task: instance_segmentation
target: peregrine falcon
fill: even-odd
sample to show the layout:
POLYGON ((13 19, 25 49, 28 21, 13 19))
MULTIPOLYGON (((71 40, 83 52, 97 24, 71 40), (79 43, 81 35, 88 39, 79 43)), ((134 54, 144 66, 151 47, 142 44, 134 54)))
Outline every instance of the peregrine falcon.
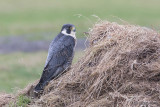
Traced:
POLYGON ((49 47, 48 54, 44 69, 41 77, 39 82, 36 86, 34 91, 36 92, 40 92, 43 91, 44 87, 46 86, 49 81, 55 78, 61 74, 68 69, 71 65, 73 58, 74 54, 74 50, 76 42, 76 35, 75 37, 76 30, 74 25, 70 24, 66 24, 62 27, 61 31, 55 38, 51 43, 49 47))

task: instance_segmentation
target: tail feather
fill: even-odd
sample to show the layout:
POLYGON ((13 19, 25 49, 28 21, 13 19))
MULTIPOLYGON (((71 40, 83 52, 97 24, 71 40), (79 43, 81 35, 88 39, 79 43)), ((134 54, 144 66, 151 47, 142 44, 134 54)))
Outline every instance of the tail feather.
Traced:
POLYGON ((38 93, 39 92, 43 91, 44 87, 48 84, 48 82, 55 78, 62 73, 63 73, 63 69, 64 71, 63 67, 59 67, 58 69, 57 67, 53 69, 48 70, 50 69, 44 69, 40 80, 38 84, 36 86, 34 91, 38 93))
POLYGON ((42 91, 43 91, 44 85, 40 83, 39 83, 35 86, 34 91, 38 93, 42 91))

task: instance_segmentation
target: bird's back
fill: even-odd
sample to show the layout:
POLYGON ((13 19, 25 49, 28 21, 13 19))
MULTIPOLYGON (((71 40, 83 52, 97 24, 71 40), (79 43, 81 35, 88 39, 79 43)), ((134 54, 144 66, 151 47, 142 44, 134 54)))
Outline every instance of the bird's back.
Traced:
POLYGON ((51 42, 49 46, 48 53, 45 65, 46 66, 48 62, 51 58, 51 56, 53 52, 54 48, 54 44, 62 37, 65 35, 61 33, 59 33, 51 42))
POLYGON ((60 38, 56 43, 52 45, 52 49, 54 49, 50 51, 53 51, 48 54, 51 56, 50 60, 48 60, 48 62, 45 67, 42 74, 40 81, 36 88, 41 89, 41 88, 38 87, 42 87, 43 88, 45 85, 47 83, 52 79, 63 73, 67 68, 69 68, 72 62, 73 57, 74 55, 75 39, 73 37, 69 36, 64 36, 60 38))

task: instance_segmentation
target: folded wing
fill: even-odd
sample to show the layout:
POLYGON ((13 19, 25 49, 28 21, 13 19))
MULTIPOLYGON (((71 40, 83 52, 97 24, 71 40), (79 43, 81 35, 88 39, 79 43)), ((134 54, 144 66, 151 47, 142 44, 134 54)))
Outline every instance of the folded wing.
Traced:
POLYGON ((46 65, 44 69, 40 80, 38 85, 37 85, 35 89, 40 90, 38 89, 42 90, 43 88, 50 80, 55 78, 66 70, 71 65, 74 53, 75 41, 75 39, 73 37, 69 36, 64 36, 60 38, 59 41, 52 46, 52 50, 53 49, 51 53, 48 54, 52 57, 50 59, 46 65))

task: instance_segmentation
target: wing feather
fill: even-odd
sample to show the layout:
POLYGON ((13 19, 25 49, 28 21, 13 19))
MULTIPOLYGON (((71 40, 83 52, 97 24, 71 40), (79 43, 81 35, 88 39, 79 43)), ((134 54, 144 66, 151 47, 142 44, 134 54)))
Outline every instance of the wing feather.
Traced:
POLYGON ((64 36, 64 34, 60 33, 55 37, 54 41, 53 39, 49 46, 48 53, 45 65, 46 66, 49 61, 52 57, 54 51, 52 50, 54 50, 54 46, 59 39, 64 36))
POLYGON ((64 36, 66 37, 63 37, 58 41, 54 44, 53 44, 52 48, 52 52, 50 54, 51 58, 50 56, 50 60, 48 60, 48 62, 45 67, 41 78, 42 78, 43 81, 47 81, 47 79, 48 79, 55 74, 56 74, 55 76, 60 73, 68 67, 70 66, 72 61, 74 52, 75 42, 74 38, 69 36, 64 36), (58 72, 59 73, 55 72, 58 70, 57 69, 59 69, 58 72))

